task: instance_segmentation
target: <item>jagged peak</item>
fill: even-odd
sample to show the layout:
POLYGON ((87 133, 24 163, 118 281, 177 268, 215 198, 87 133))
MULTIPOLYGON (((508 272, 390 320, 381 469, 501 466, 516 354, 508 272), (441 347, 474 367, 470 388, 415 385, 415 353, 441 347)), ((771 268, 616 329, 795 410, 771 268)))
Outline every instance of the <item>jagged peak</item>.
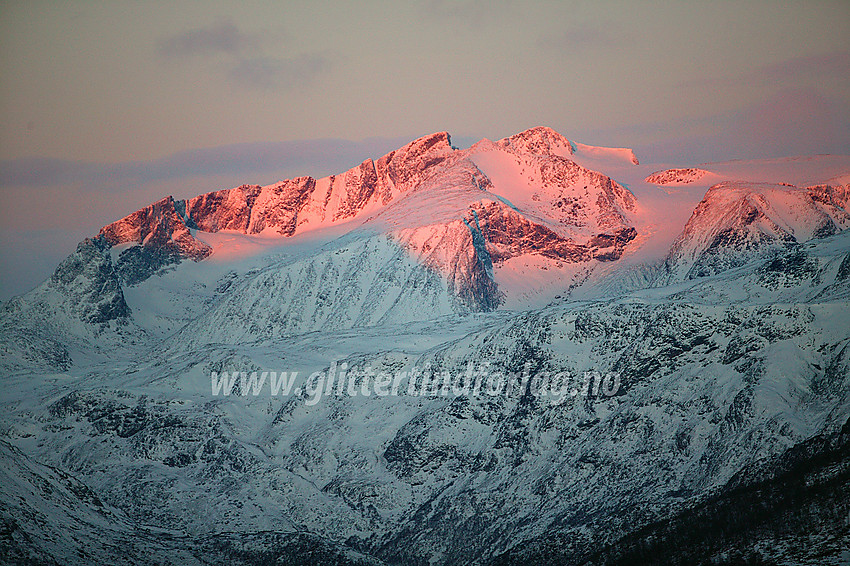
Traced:
POLYGON ((182 224, 182 216, 178 213, 173 196, 169 195, 120 219, 101 228, 98 235, 103 237, 112 245, 135 240, 141 242, 144 237, 142 226, 145 225, 149 227, 164 221, 169 224, 174 223, 182 224))
POLYGON ((416 139, 398 149, 391 152, 382 157, 379 161, 385 161, 391 159, 395 155, 407 155, 411 154, 420 155, 428 154, 432 153, 437 154, 441 154, 454 151, 449 133, 445 131, 433 133, 416 139))
POLYGON ((498 141, 500 145, 513 148, 519 151, 527 153, 548 155, 549 154, 565 152, 570 155, 574 153, 574 145, 566 138, 552 128, 545 126, 537 126, 498 141))
MULTIPOLYGON (((97 237, 110 246, 132 243, 140 244, 144 248, 154 250, 155 261, 150 258, 141 258, 145 253, 138 250, 130 254, 136 254, 133 260, 137 263, 146 263, 151 272, 167 263, 174 263, 186 258, 199 261, 207 257, 213 251, 209 246, 193 237, 186 223, 186 201, 176 201, 172 196, 168 196, 121 219, 102 228, 97 237)), ((129 281, 139 280, 140 275, 134 273, 132 277, 124 277, 129 281)), ((120 270, 126 266, 122 264, 118 266, 120 270)))

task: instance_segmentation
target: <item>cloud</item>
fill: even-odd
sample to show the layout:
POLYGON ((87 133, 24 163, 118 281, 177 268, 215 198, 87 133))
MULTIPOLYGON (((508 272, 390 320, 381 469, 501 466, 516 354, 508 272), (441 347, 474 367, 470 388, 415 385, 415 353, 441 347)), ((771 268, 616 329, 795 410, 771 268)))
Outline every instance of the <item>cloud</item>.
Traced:
POLYGON ((373 138, 357 142, 337 139, 299 140, 293 141, 245 143, 183 151, 158 159, 147 161, 131 161, 119 163, 96 163, 44 158, 22 158, 0 162, 0 189, 15 187, 43 187, 75 184, 90 187, 94 190, 103 190, 130 182, 138 184, 175 180, 200 176, 229 175, 249 177, 245 182, 258 182, 257 177, 271 173, 291 172, 292 176, 309 174, 319 176, 342 172, 358 164, 368 157, 378 157, 401 146, 409 140, 397 138, 373 138))
MULTIPOLYGON (((841 77, 850 76, 850 52, 837 52, 792 58, 772 64, 762 65, 743 73, 737 75, 724 77, 707 77, 682 82, 679 86, 712 87, 748 86, 771 87, 776 85, 785 86, 796 84, 807 84, 818 81, 841 77)), ((845 87, 845 95, 850 94, 845 87)))
POLYGON ((784 89, 744 109, 735 122, 737 127, 733 131, 742 155, 753 155, 763 157, 778 157, 798 155, 829 153, 848 149, 846 139, 841 143, 836 109, 820 90, 812 87, 784 89))
POLYGON ((545 36, 538 41, 538 47, 544 51, 571 51, 591 49, 596 49, 617 44, 621 41, 619 37, 611 33, 610 29, 592 25, 583 25, 567 29, 555 35, 545 36))
POLYGON ((325 55, 314 54, 304 54, 288 59, 268 57, 258 57, 239 59, 229 71, 229 78, 238 86, 247 85, 263 89, 286 88, 299 84, 308 83, 330 67, 330 61, 325 55))
POLYGON ((255 45, 254 39, 249 35, 239 30, 237 26, 231 21, 222 21, 210 26, 193 29, 163 38, 160 42, 159 47, 160 54, 169 58, 179 58, 191 56, 200 56, 213 55, 221 53, 236 54, 255 45))
POLYGON ((632 146, 643 161, 673 163, 680 165, 741 159, 773 158, 820 154, 850 155, 850 119, 844 106, 828 98, 820 89, 813 87, 782 88, 774 93, 767 94, 755 102, 741 106, 728 112, 696 117, 690 117, 633 125, 596 133, 601 139, 640 140, 632 146))
POLYGON ((185 60, 194 57, 217 57, 216 64, 221 75, 235 86, 265 89, 283 89, 309 82, 330 67, 330 57, 320 53, 303 53, 286 57, 270 54, 268 41, 260 42, 254 37, 273 37, 279 39, 282 34, 250 34, 241 30, 231 21, 223 21, 207 27, 193 29, 160 39, 159 54, 170 60, 185 60))
POLYGON ((837 77, 845 77, 850 76, 850 52, 835 52, 831 53, 815 55, 795 58, 762 67, 753 72, 752 76, 761 80, 775 82, 783 82, 792 80, 811 79, 828 76, 837 77))
POLYGON ((836 51, 828 53, 797 57, 755 67, 749 71, 732 76, 707 78, 681 83, 682 87, 696 87, 702 91, 701 96, 728 97, 734 92, 757 93, 758 97, 753 101, 728 112, 702 118, 685 126, 697 126, 676 131, 675 124, 657 131, 667 133, 667 139, 659 140, 653 147, 671 158, 680 157, 683 151, 703 156, 704 161, 745 158, 762 158, 819 154, 850 154, 850 89, 844 77, 850 76, 850 51, 836 51))

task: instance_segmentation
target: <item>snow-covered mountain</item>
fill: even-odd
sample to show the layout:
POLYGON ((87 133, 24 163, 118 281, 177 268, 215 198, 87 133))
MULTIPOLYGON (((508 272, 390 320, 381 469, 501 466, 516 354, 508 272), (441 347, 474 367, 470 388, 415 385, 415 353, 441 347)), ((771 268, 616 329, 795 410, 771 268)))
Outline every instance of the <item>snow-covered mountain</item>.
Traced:
MULTIPOLYGON (((447 133, 428 135, 375 161, 369 160, 344 174, 315 180, 308 176, 263 187, 252 185, 209 193, 184 201, 166 198, 103 228, 87 245, 112 252, 113 264, 96 270, 113 269, 120 279, 109 284, 114 294, 97 301, 115 306, 111 312, 116 317, 124 316, 122 294, 128 287, 141 286, 152 274, 163 274, 184 260, 214 261, 229 250, 216 250, 206 241, 214 234, 257 236, 281 245, 281 236, 323 239, 322 232, 345 233, 297 255, 286 254, 239 281, 245 292, 231 292, 182 332, 193 340, 219 341, 223 332, 244 338, 426 319, 445 315, 494 310, 506 302, 513 305, 523 300, 512 286, 518 275, 541 288, 551 287, 550 269, 564 279, 556 288, 566 288, 581 270, 618 259, 637 233, 631 222, 638 209, 634 195, 611 178, 575 163, 573 144, 549 128, 536 128, 495 143, 484 140, 467 150, 453 150, 447 133), (198 330, 199 325, 216 331, 198 330)), ((63 289, 73 296, 80 294, 79 281, 69 279, 63 289)))
POLYGON ((646 547, 666 561, 729 560, 758 553, 783 564, 838 564, 848 559, 847 432, 850 420, 850 236, 847 198, 850 158, 820 157, 669 168, 640 164, 633 151, 576 144, 548 128, 535 128, 507 138, 456 150, 446 133, 432 134, 339 175, 213 191, 185 201, 167 197, 108 226, 80 244, 43 285, 2 305, 0 362, 5 371, 0 422, 0 559, 7 562, 260 564, 562 564, 647 562, 646 547), (731 515, 742 518, 734 536, 721 528, 731 515), (785 523, 758 514, 768 508, 785 523))
POLYGON ((734 182, 723 182, 711 187, 693 213, 680 236, 673 245, 667 260, 667 265, 674 279, 691 278, 714 274, 743 264, 753 257, 773 250, 778 246, 785 246, 835 234, 850 226, 850 215, 847 211, 847 186, 822 185, 808 188, 799 188, 785 184, 781 185, 734 182))

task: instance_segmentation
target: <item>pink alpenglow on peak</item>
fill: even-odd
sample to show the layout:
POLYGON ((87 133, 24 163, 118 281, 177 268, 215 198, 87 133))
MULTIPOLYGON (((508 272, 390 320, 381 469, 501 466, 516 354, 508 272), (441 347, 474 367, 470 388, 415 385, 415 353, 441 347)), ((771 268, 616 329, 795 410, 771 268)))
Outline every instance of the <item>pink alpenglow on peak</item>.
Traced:
MULTIPOLYGON (((369 159, 343 173, 322 178, 300 177, 265 186, 247 185, 206 193, 182 202, 168 197, 101 230, 109 245, 138 244, 122 251, 116 266, 129 284, 137 283, 185 259, 201 260, 213 250, 192 233, 227 233, 283 239, 334 226, 334 234, 349 233, 356 239, 381 235, 444 280, 450 291, 472 310, 489 310, 499 305, 504 294, 499 288, 502 273, 511 259, 541 257, 540 270, 580 264, 594 265, 618 260, 638 233, 631 221, 637 210, 637 200, 628 189, 607 176, 576 161, 576 157, 622 161, 623 151, 575 144, 550 128, 536 127, 493 143, 486 139, 465 150, 453 149, 448 132, 439 132, 418 139, 375 160, 369 159)), ((226 241, 219 239, 214 250, 231 258, 226 241)), ((525 278, 535 278, 536 268, 525 278)))
POLYGON ((105 239, 112 246, 134 242, 146 247, 163 249, 182 257, 200 261, 211 253, 210 247, 194 238, 184 221, 184 216, 177 210, 184 205, 183 201, 176 201, 169 196, 100 229, 99 236, 105 239))
POLYGON ((654 172, 650 175, 646 177, 645 182, 660 185, 680 185, 691 184, 701 180, 712 174, 703 169, 695 168, 678 168, 654 172))
POLYGON ((364 212, 380 209, 418 184, 425 175, 453 152, 448 134, 443 132, 421 138, 374 161, 370 159, 342 174, 322 178, 302 177, 267 186, 249 185, 208 193, 188 200, 187 214, 199 229, 210 232, 231 230, 247 234, 274 233, 284 236, 291 236, 301 231, 354 218, 364 212))
POLYGON ((574 145, 566 138, 551 128, 543 126, 538 126, 500 140, 498 144, 506 148, 510 148, 520 153, 536 155, 561 155, 566 157, 572 155, 575 150, 574 145))

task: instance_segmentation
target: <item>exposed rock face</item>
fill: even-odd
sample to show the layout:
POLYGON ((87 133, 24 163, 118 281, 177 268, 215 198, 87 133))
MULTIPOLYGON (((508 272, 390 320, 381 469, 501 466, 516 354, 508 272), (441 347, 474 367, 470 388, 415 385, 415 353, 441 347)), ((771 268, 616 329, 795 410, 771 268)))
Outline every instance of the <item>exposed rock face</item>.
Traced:
POLYGON ((267 186, 247 185, 205 194, 188 200, 186 210, 189 221, 203 231, 233 230, 247 234, 258 234, 269 229, 283 236, 292 236, 300 229, 312 228, 356 217, 364 210, 386 205, 399 195, 412 189, 452 152, 448 134, 444 132, 424 137, 386 155, 375 162, 370 159, 342 174, 316 180, 311 177, 302 177, 267 186))
POLYGON ((396 195, 406 192, 412 189, 430 175, 433 167, 444 162, 454 151, 451 145, 450 138, 447 132, 438 132, 418 139, 400 149, 390 153, 379 159, 376 164, 377 173, 384 185, 381 195, 381 202, 385 204, 396 195))
POLYGON ((116 337, 119 342, 123 339, 109 332, 131 325, 131 310, 125 299, 120 274, 113 264, 109 250, 110 244, 101 236, 79 242, 75 251, 59 264, 50 278, 28 294, 0 305, 0 341, 4 346, 0 351, 0 362, 8 369, 15 368, 33 371, 65 371, 74 364, 74 355, 68 350, 76 347, 91 352, 96 349, 88 342, 105 332, 110 335, 103 345, 105 350, 114 348, 116 337))
POLYGON ((99 235, 112 246, 131 242, 135 242, 147 247, 154 247, 168 250, 176 255, 198 261, 208 256, 211 251, 209 247, 193 237, 176 208, 173 197, 167 197, 116 222, 102 228, 99 235))
MULTIPOLYGON (((581 244, 561 235, 541 224, 535 224, 500 202, 483 202, 471 211, 472 218, 480 228, 483 238, 487 245, 490 257, 497 263, 520 255, 535 254, 569 263, 585 262, 595 258, 605 261, 617 259, 621 256, 625 245, 635 237, 636 231, 633 227, 623 228, 612 234, 600 234, 581 244)), ((467 217, 467 224, 472 220, 467 217)))
POLYGON ((574 153, 574 149, 569 140, 557 132, 547 127, 535 127, 503 139, 498 142, 502 147, 509 148, 517 152, 538 155, 568 154, 570 155, 574 153))
POLYGON ((699 180, 709 173, 707 171, 697 168, 679 168, 659 171, 658 171, 646 177, 645 181, 649 183, 660 185, 677 184, 690 184, 699 180))
POLYGON ((212 251, 209 246, 193 237, 178 208, 182 209, 186 203, 167 197, 101 229, 98 237, 110 246, 131 243, 140 244, 122 251, 116 263, 116 269, 126 284, 133 285, 140 282, 167 266, 189 259, 199 261, 207 257, 212 251))
MULTIPOLYGON (((564 264, 612 261, 619 258, 636 233, 626 218, 636 203, 630 192, 608 177, 572 162, 573 144, 549 128, 535 128, 495 143, 485 140, 467 150, 454 149, 446 132, 425 136, 376 160, 368 159, 343 174, 318 179, 301 177, 266 186, 248 185, 207 193, 187 200, 163 199, 102 228, 97 237, 84 243, 59 268, 37 304, 65 312, 71 318, 95 326, 112 321, 132 320, 122 289, 134 287, 188 259, 201 262, 213 251, 196 233, 230 231, 248 235, 269 234, 287 237, 309 230, 353 220, 355 230, 323 252, 303 260, 285 261, 243 285, 245 293, 230 289, 234 297, 207 308, 189 308, 184 315, 218 323, 224 341, 235 335, 248 339, 425 319, 452 314, 495 311, 507 298, 496 279, 495 270, 513 257, 540 256, 564 264)), ((26 342, 20 360, 36 358, 57 367, 68 366, 71 355, 57 343, 42 348, 22 330, 16 340, 26 342)), ((149 320, 162 320, 163 328, 172 327, 178 309, 164 308, 149 320)))
POLYGON ((190 228, 207 232, 234 231, 246 234, 258 234, 270 231, 283 236, 292 236, 301 228, 311 228, 355 217, 366 209, 384 205, 400 194, 413 188, 452 152, 448 134, 440 133, 421 138, 383 157, 376 163, 369 159, 346 173, 317 180, 311 177, 301 177, 266 186, 248 185, 207 193, 181 202, 167 197, 103 228, 99 235, 111 246, 134 242, 140 245, 121 252, 116 267, 127 284, 136 284, 165 267, 188 258, 199 262, 211 253, 210 247, 192 236, 190 228))
POLYGON ((108 251, 109 245, 105 238, 99 237, 92 239, 86 239, 78 245, 76 251, 63 261, 55 270, 49 281, 49 286, 64 295, 81 321, 96 324, 127 317, 130 311, 125 301, 120 279, 113 265, 108 251))
MULTIPOLYGON (((379 180, 374 162, 370 159, 364 162, 357 168, 351 170, 343 176, 342 181, 343 185, 340 189, 341 196, 339 205, 332 217, 333 221, 353 217, 362 209, 379 188, 378 184, 379 180)), ((386 193, 380 196, 382 201, 389 201, 390 196, 386 193)), ((326 203, 333 192, 329 191, 326 198, 326 203)), ((329 186, 335 186, 332 181, 329 186)))
POLYGON ((272 229, 281 235, 290 236, 295 233, 298 213, 305 204, 316 185, 316 181, 311 177, 300 177, 295 179, 286 181, 265 187, 254 185, 244 185, 236 188, 209 193, 187 200, 186 210, 188 218, 201 230, 208 232, 217 232, 223 230, 231 230, 247 234, 258 234, 268 229, 272 229))
POLYGON ((540 176, 544 186, 573 189, 558 191, 550 204, 559 210, 550 212, 563 224, 568 226, 583 227, 595 220, 599 229, 619 229, 626 223, 624 213, 634 210, 636 203, 634 196, 626 189, 605 175, 584 168, 571 161, 555 157, 551 157, 540 164, 540 176))
POLYGON ((479 224, 471 214, 469 219, 456 220, 445 224, 437 224, 401 230, 393 234, 394 240, 401 244, 414 259, 434 272, 441 274, 451 292, 459 298, 464 310, 473 312, 490 311, 496 309, 502 301, 502 296, 493 278, 493 260, 479 224))
POLYGON ((812 199, 818 203, 827 207, 831 214, 839 218, 838 223, 842 225, 847 224, 847 218, 848 202, 850 202, 850 185, 815 185, 807 188, 812 199))
POLYGON ((485 140, 470 149, 470 158, 489 178, 495 188, 492 192, 506 198, 510 204, 524 214, 532 214, 540 218, 554 221, 551 227, 568 237, 590 237, 602 232, 614 232, 629 225, 626 215, 636 210, 637 201, 630 191, 606 175, 586 168, 572 160, 572 143, 548 128, 536 128, 494 143, 485 140))

